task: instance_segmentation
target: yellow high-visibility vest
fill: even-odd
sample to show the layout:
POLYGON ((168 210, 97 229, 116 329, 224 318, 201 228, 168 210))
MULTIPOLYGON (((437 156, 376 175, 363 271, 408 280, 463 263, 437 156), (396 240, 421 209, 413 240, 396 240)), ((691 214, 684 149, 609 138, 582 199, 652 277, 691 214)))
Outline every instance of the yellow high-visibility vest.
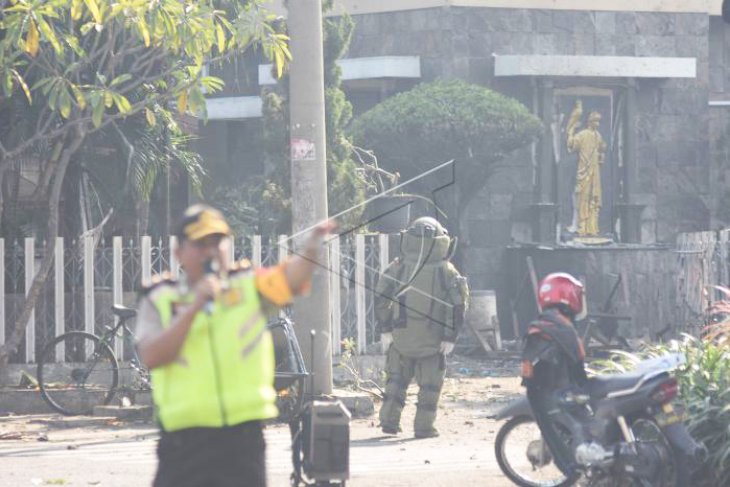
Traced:
MULTIPOLYGON (((248 268, 230 276, 229 286, 216 301, 210 314, 201 311, 196 315, 177 361, 151 370, 153 397, 159 420, 164 431, 174 431, 194 427, 218 427, 234 425, 248 421, 271 419, 278 414, 275 404, 276 394, 273 387, 275 368, 274 348, 255 284, 253 269, 248 268)), ((160 315, 163 327, 169 326, 173 318, 175 309, 191 302, 193 296, 181 293, 178 285, 161 286, 149 295, 160 315)))

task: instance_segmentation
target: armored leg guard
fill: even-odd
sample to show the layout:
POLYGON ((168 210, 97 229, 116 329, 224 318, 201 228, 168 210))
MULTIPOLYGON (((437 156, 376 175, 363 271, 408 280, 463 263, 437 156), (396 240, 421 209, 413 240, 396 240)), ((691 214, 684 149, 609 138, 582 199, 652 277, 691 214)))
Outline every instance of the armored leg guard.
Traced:
POLYGON ((434 426, 437 414, 437 408, 445 376, 445 360, 443 355, 440 354, 417 360, 415 374, 416 380, 419 386, 418 402, 414 425, 414 433, 417 438, 425 438, 438 436, 438 432, 434 426))
POLYGON ((395 434, 400 431, 399 423, 403 407, 405 406, 406 393, 408 386, 412 379, 414 374, 414 367, 413 360, 402 356, 392 345, 388 352, 386 362, 386 378, 385 397, 379 415, 381 427, 384 433, 395 434))

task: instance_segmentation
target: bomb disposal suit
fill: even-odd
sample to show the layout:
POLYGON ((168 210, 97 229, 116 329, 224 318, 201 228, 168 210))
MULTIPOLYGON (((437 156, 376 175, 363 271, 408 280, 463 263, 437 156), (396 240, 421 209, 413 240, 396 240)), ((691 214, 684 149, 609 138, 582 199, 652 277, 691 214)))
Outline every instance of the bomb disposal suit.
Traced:
POLYGON ((450 261, 455 243, 437 220, 429 217, 416 219, 401 236, 400 256, 394 260, 380 277, 376 289, 376 315, 380 324, 383 344, 387 347, 386 368, 387 381, 384 401, 380 413, 382 431, 388 434, 398 434, 401 413, 405 404, 406 390, 414 377, 419 387, 417 410, 414 427, 415 437, 422 438, 437 436, 438 432, 434 427, 438 403, 445 375, 445 355, 451 352, 464 319, 468 300, 468 284, 450 261))

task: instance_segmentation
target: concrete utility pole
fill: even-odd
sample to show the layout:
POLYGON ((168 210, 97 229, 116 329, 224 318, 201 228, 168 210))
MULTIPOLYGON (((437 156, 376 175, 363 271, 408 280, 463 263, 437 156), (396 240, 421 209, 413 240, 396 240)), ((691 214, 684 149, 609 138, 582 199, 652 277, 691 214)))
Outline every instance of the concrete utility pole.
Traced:
MULTIPOLYGON (((290 68, 290 107, 291 181, 293 230, 295 235, 328 217, 327 192, 325 117, 323 57, 322 12, 321 0, 294 0, 287 2, 290 45, 293 59, 290 68)), ((330 327, 329 269, 329 255, 323 251, 322 262, 323 268, 317 269, 313 278, 311 295, 295 304, 296 333, 309 369, 315 373, 313 390, 314 394, 329 394, 332 390, 332 349, 330 327), (311 358, 310 333, 312 329, 317 332, 314 346, 315 356, 311 358)), ((302 239, 298 237, 294 243, 297 248, 302 239)))

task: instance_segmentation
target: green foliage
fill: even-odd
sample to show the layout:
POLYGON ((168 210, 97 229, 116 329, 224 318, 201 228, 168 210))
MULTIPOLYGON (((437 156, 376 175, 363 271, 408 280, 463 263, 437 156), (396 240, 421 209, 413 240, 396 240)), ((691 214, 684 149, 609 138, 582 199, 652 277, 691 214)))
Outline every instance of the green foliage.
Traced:
MULTIPOLYGON (((264 178, 250 178, 243 183, 245 189, 239 192, 244 201, 239 204, 239 218, 248 222, 240 228, 253 228, 255 233, 270 234, 289 233, 291 229, 290 161, 289 156, 288 77, 284 76, 273 90, 266 90, 263 94, 263 139, 266 174, 264 178), (257 216, 250 219, 244 215, 257 216)), ((323 23, 324 39, 323 51, 324 57, 326 142, 329 214, 333 215, 353 207, 364 200, 364 182, 358 175, 356 165, 352 159, 351 141, 344 132, 352 117, 352 106, 341 89, 340 69, 336 62, 347 51, 355 24, 348 15, 339 18, 325 18, 323 23)), ((360 221, 362 211, 349 211, 339 222, 345 229, 360 221)), ((226 206, 219 193, 213 197, 213 203, 226 206)), ((332 5, 332 1, 324 1, 322 10, 327 11, 332 5)))
POLYGON ((461 207, 465 206, 473 195, 482 188, 496 163, 509 153, 530 143, 542 130, 541 122, 520 102, 483 87, 455 80, 424 83, 407 92, 389 98, 362 115, 353 123, 352 134, 357 146, 373 149, 381 166, 392 172, 399 172, 405 179, 413 177, 439 163, 454 159, 457 165, 457 183, 460 187, 462 196, 461 207))
MULTIPOLYGON (((194 189, 199 188, 202 174, 199 158, 189 151, 186 138, 174 124, 171 110, 205 117, 205 93, 214 93, 224 85, 220 79, 203 75, 204 64, 234 57, 250 47, 256 47, 274 62, 276 73, 281 74, 290 56, 287 36, 279 31, 277 17, 262 7, 264 0, 114 0, 10 0, 0 3, 0 111, 0 188, 7 168, 28 155, 39 162, 40 177, 34 198, 38 207, 43 207, 50 195, 57 194, 48 187, 67 178, 66 168, 74 166, 68 146, 81 147, 82 153, 93 153, 94 138, 108 147, 111 140, 119 139, 117 123, 126 146, 133 147, 131 163, 124 157, 79 162, 99 174, 115 174, 112 179, 100 180, 100 184, 117 190, 133 184, 140 199, 148 199, 158 175, 173 162, 180 165, 190 178, 194 189)), ((5 197, 4 205, 17 204, 5 197)))
POLYGON ((249 235, 253 234, 272 235, 288 234, 291 230, 290 170, 288 148, 288 106, 285 99, 274 91, 268 91, 263 94, 263 132, 262 143, 264 147, 264 165, 267 172, 262 176, 252 176, 231 186, 220 187, 214 193, 207 195, 210 202, 221 209, 229 216, 235 235, 249 235))
POLYGON ((95 180, 108 189, 112 207, 121 204, 121 200, 129 197, 149 202, 151 196, 159 176, 171 168, 178 167, 185 173, 193 190, 201 197, 202 180, 206 174, 199 154, 189 149, 192 137, 184 133, 170 113, 163 110, 156 110, 155 125, 149 126, 144 122, 142 114, 130 117, 118 126, 119 130, 106 129, 91 135, 78 160, 83 161, 85 169, 91 172, 95 180), (120 160, 118 164, 109 164, 108 158, 94 157, 92 150, 110 140, 121 140, 119 146, 120 160), (121 164, 125 159, 129 165, 121 164))
POLYGON ((676 373, 680 386, 679 400, 683 403, 687 413, 686 424, 693 437, 704 444, 709 453, 701 470, 702 477, 696 487, 712 487, 722 485, 730 485, 730 351, 727 347, 689 337, 682 342, 673 342, 667 345, 655 345, 647 347, 644 351, 634 354, 624 352, 615 356, 613 360, 601 362, 594 365, 603 372, 626 372, 642 359, 663 355, 670 352, 679 352, 685 354, 687 364, 676 373))
MULTIPOLYGON (((342 351, 339 362, 337 366, 346 372, 352 389, 370 394, 381 400, 384 399, 385 393, 381 386, 375 381, 370 379, 366 379, 362 377, 360 365, 358 358, 357 345, 355 339, 350 337, 342 340, 340 344, 342 351)), ((371 377, 375 370, 369 369, 366 371, 371 377)))
POLYGON ((242 186, 234 187, 221 187, 208 196, 209 201, 224 212, 235 236, 242 236, 259 234, 272 235, 278 235, 288 233, 290 229, 290 211, 290 199, 282 187, 271 180, 256 176, 248 179, 242 186))
MULTIPOLYGON (((151 2, 140 0, 123 0, 115 2, 100 0, 15 0, 3 3, 0 27, 5 33, 0 40, 0 77, 5 97, 11 97, 19 89, 31 103, 39 99, 64 120, 88 120, 97 129, 110 118, 118 118, 144 109, 154 103, 175 99, 180 112, 198 113, 205 110, 203 90, 214 91, 222 86, 221 80, 201 75, 204 62, 259 44, 266 55, 273 58, 279 73, 290 56, 285 36, 272 28, 275 17, 260 7, 258 0, 242 2, 203 0, 192 1, 166 0, 151 2)), ((154 118, 148 111, 148 121, 154 125, 154 118)))
POLYGON ((387 161, 391 164, 401 163, 413 170, 420 170, 424 164, 456 158, 477 166, 482 166, 503 158, 506 154, 531 142, 541 132, 541 122, 519 102, 483 87, 459 81, 438 81, 431 83, 421 84, 412 90, 389 98, 355 120, 352 131, 357 142, 376 149, 381 161, 387 161))

